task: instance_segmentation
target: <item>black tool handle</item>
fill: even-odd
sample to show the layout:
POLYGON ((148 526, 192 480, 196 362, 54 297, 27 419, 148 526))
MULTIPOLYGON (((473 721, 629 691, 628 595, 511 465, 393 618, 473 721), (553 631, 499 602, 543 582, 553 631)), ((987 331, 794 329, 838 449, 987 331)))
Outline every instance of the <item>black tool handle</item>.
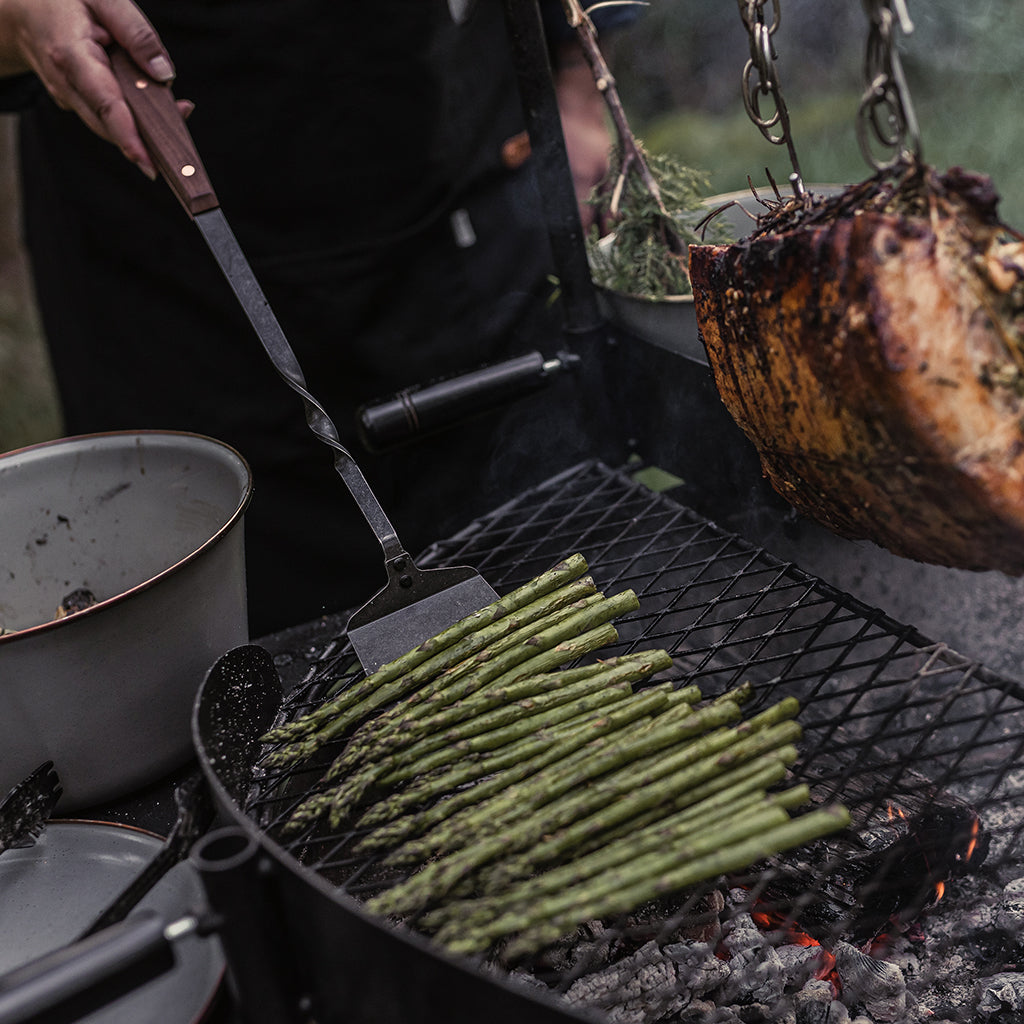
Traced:
POLYGON ((69 1024, 143 985, 174 967, 175 959, 164 921, 154 911, 144 911, 124 922, 81 942, 50 953, 0 977, 0 1024, 69 1024))
POLYGON ((538 350, 524 355, 423 386, 407 389, 384 401, 365 406, 359 411, 358 422, 362 443, 371 451, 383 451, 421 435, 435 433, 492 410, 498 406, 529 394, 544 386, 551 376, 577 362, 579 357, 564 355, 548 361, 538 350))

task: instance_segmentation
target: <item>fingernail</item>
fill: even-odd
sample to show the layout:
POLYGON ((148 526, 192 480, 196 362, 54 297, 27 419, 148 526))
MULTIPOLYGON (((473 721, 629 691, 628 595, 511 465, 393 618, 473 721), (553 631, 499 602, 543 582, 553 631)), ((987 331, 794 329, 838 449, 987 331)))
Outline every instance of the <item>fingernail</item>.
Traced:
POLYGON ((168 81, 174 78, 174 70, 169 60, 164 55, 158 55, 149 61, 148 67, 151 74, 157 81, 168 81))
POLYGON ((157 176, 156 170, 151 166, 147 166, 140 162, 135 164, 150 181, 155 181, 157 176))

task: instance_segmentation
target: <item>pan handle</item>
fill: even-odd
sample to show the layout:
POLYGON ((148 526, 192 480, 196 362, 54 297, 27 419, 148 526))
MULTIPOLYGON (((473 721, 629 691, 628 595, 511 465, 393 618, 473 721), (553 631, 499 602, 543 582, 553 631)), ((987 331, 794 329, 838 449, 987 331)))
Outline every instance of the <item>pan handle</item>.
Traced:
POLYGON ((176 961, 172 945, 175 936, 198 926, 195 918, 184 918, 169 925, 154 911, 147 910, 82 941, 47 954, 0 977, 0 1024, 20 1024, 31 1021, 35 1024, 69 1024, 173 969, 176 961))

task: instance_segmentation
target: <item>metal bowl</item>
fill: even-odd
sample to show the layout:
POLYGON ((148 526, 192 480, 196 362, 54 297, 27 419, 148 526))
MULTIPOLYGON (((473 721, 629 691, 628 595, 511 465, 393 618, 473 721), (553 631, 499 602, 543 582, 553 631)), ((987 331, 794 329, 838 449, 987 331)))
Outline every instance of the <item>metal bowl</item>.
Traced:
POLYGON ((0 622, 8 632, 0 637, 0 793, 45 760, 53 759, 64 788, 60 811, 79 808, 124 795, 182 765, 191 755, 189 720, 193 698, 206 671, 224 651, 246 641, 248 635, 242 521, 252 490, 251 472, 239 452, 212 438, 178 432, 148 431, 89 435, 45 443, 0 456, 0 622), (56 619, 64 595, 81 587, 93 592, 98 603, 56 619))
MULTIPOLYGON (((707 364, 707 357, 697 329, 696 317, 692 295, 671 295, 658 299, 613 290, 598 286, 596 290, 600 311, 609 323, 638 338, 700 363, 707 364)), ((729 236, 738 240, 749 234, 755 224, 754 217, 766 211, 749 189, 709 197, 705 204, 710 211, 722 205, 726 207, 719 216, 729 236)), ((832 195, 844 188, 834 184, 811 184, 805 186, 810 193, 832 195)), ((774 193, 768 185, 757 189, 758 196, 773 197, 774 193)), ((613 236, 607 236, 600 244, 612 244, 613 236)))

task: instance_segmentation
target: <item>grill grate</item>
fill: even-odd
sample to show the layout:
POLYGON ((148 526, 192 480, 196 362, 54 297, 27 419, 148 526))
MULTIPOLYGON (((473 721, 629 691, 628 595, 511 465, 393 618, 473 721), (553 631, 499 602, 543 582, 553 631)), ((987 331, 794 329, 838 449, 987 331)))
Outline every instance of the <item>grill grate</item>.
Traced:
MULTIPOLYGON (((1007 880, 1018 876, 1019 842, 1024 823, 1024 688, 814 577, 723 530, 663 494, 651 492, 625 471, 586 461, 517 498, 426 553, 421 565, 472 564, 502 594, 575 551, 584 554, 599 588, 610 594, 632 587, 640 598, 640 610, 616 621, 621 640, 601 656, 660 645, 673 655, 675 676, 711 697, 748 680, 759 694, 750 714, 791 694, 801 700, 804 735, 794 781, 807 781, 820 800, 841 799, 862 824, 884 818, 893 800, 927 808, 937 796, 967 803, 980 816, 987 842, 986 871, 1007 880)), ((822 843, 815 856, 800 854, 798 891, 781 900, 787 913, 817 921, 821 942, 846 936, 856 915, 844 876, 851 853, 839 840, 822 843), (808 911, 817 904, 828 904, 827 915, 808 911)), ((375 862, 351 856, 353 833, 320 833, 293 842, 290 852, 359 899, 372 895, 391 880, 375 862)), ((308 795, 320 772, 308 770, 290 775, 268 772, 258 779, 246 811, 281 843, 279 828, 299 799, 308 795)), ((355 679, 353 655, 341 636, 320 637, 314 669, 288 697, 283 714, 292 719, 320 700, 331 683, 355 679)), ((707 917, 703 890, 691 893, 641 928, 636 945, 654 934, 667 935, 707 917)), ((753 899, 769 899, 777 882, 794 874, 793 864, 765 866, 731 884, 748 886, 753 899)), ((906 869, 884 859, 874 866, 873 885, 883 884, 886 872, 906 869)), ((582 969, 552 982, 563 989, 582 969)))

